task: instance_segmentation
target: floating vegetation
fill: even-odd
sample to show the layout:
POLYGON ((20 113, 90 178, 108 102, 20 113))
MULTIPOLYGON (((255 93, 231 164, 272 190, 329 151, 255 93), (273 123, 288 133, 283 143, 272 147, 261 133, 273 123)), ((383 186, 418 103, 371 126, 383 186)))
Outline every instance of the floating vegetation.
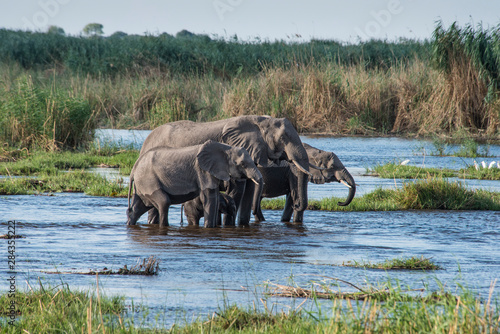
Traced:
POLYGON ((7 234, 2 234, 4 235, 0 235, 0 239, 15 239, 26 238, 22 235, 19 235, 15 234, 11 235, 7 234))
POLYGON ((157 275, 160 269, 159 266, 159 262, 158 258, 154 256, 150 256, 149 258, 145 259, 138 259, 136 264, 129 269, 126 264, 121 268, 115 271, 106 267, 101 270, 91 270, 83 272, 75 272, 47 271, 43 271, 44 273, 51 274, 68 274, 91 275, 141 275, 148 276, 157 275))
POLYGON ((392 259, 388 259, 383 262, 379 263, 374 263, 363 261, 360 262, 356 261, 348 261, 342 264, 342 266, 363 268, 370 269, 393 270, 437 270, 442 269, 440 266, 432 262, 430 258, 412 256, 410 257, 405 257, 392 259))
POLYGON ((270 282, 266 282, 267 291, 264 293, 269 296, 293 298, 332 299, 383 301, 393 300, 402 302, 407 301, 421 300, 425 301, 446 299, 455 300, 454 296, 447 292, 434 292, 428 295, 417 295, 416 292, 424 293, 426 289, 408 289, 404 290, 399 287, 393 287, 389 282, 377 287, 370 285, 361 288, 347 281, 337 278, 319 275, 312 275, 321 277, 325 280, 319 281, 311 281, 311 288, 304 288, 297 285, 283 285, 270 282), (340 283, 345 284, 356 290, 354 291, 341 291, 340 283), (338 283, 332 285, 332 280, 338 283))

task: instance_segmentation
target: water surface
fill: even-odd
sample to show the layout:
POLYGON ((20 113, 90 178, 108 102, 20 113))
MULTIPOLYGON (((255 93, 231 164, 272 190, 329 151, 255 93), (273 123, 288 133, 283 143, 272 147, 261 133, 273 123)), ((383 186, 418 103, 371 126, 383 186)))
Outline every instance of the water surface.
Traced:
MULTIPOLYGON (((88 288, 96 285, 94 276, 67 274, 47 274, 54 271, 68 272, 108 269, 117 270, 125 265, 131 267, 137 260, 154 255, 159 257, 161 270, 157 276, 100 276, 100 287, 107 295, 118 294, 126 296, 127 305, 142 303, 150 308, 148 323, 153 325, 158 314, 161 325, 170 327, 172 323, 209 315, 225 304, 262 307, 261 298, 276 309, 297 307, 302 301, 262 296, 266 282, 285 284, 293 282, 306 287, 311 280, 322 280, 319 275, 338 278, 361 286, 367 281, 373 284, 391 279, 418 289, 429 283, 430 289, 438 289, 435 278, 452 290, 461 282, 487 298, 491 283, 500 277, 500 213, 484 211, 307 212, 302 225, 280 223, 281 211, 263 210, 267 221, 245 227, 207 229, 180 224, 180 206, 172 205, 169 216, 171 226, 164 229, 147 225, 145 215, 134 228, 125 226, 127 199, 94 197, 78 193, 58 193, 53 196, 2 196, 0 200, 1 234, 7 233, 7 220, 17 220, 17 233, 26 237, 16 241, 17 277, 18 289, 26 288, 26 281, 35 286, 38 280, 55 286, 63 282, 74 288, 88 288), (346 261, 365 261, 378 262, 404 256, 426 256, 444 269, 433 272, 422 272, 366 270, 341 266, 346 261)), ((402 181, 363 176, 367 168, 390 161, 410 159, 412 164, 461 169, 468 159, 422 156, 415 147, 430 147, 428 142, 391 138, 316 138, 302 137, 303 141, 320 148, 334 151, 355 177, 360 195, 379 187, 397 187, 402 181)), ((309 197, 347 196, 347 189, 339 184, 311 185, 309 197)), ((148 132, 128 132, 118 131, 113 133, 114 140, 139 146, 148 132)), ((500 181, 484 181, 466 181, 468 186, 500 191, 500 181)), ((1 267, 2 277, 7 276, 7 260, 1 267)), ((498 156, 499 147, 491 146, 490 153, 498 156)), ((7 284, 1 284, 1 292, 7 291, 7 284)), ((493 296, 499 296, 498 286, 493 296)), ((314 307, 306 302, 302 307, 314 307)), ((5 260, 8 255, 4 245, 5 260)))

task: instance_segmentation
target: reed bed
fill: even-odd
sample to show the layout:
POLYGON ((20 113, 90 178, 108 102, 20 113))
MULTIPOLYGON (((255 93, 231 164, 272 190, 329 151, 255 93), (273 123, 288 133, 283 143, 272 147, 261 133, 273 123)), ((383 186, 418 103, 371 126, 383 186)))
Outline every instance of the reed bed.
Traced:
POLYGON ((267 114, 290 119, 300 132, 357 135, 383 135, 388 134, 426 136, 461 134, 462 139, 473 136, 498 140, 500 103, 498 98, 499 38, 497 30, 454 25, 445 29, 439 22, 431 39, 427 41, 400 40, 395 42, 376 41, 354 44, 314 40, 302 43, 290 41, 252 41, 226 40, 205 36, 182 34, 176 37, 165 34, 154 36, 131 36, 115 35, 105 38, 72 37, 53 34, 0 30, 0 139, 6 144, 17 148, 37 146, 49 150, 59 148, 72 149, 88 145, 96 126, 150 129, 164 123, 184 119, 207 121, 247 114, 267 114))

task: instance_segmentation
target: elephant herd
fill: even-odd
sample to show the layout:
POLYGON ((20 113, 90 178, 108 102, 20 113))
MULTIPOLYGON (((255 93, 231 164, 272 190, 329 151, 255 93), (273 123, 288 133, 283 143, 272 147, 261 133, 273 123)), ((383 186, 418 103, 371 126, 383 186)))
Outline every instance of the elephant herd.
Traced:
POLYGON ((261 199, 285 195, 286 199, 282 222, 290 222, 293 214, 293 222, 301 223, 308 204, 307 189, 308 182, 318 183, 341 182, 350 188, 346 202, 339 202, 338 205, 348 205, 355 196, 356 186, 353 178, 334 153, 321 150, 303 143, 290 121, 285 118, 251 115, 210 122, 179 121, 165 124, 153 130, 144 142, 137 160, 131 172, 128 195, 127 224, 134 225, 143 214, 148 212, 148 223, 168 226, 168 211, 171 204, 183 204, 189 224, 199 224, 199 219, 204 216, 204 227, 229 226, 249 224, 252 212, 256 221, 265 221, 260 205, 261 199))

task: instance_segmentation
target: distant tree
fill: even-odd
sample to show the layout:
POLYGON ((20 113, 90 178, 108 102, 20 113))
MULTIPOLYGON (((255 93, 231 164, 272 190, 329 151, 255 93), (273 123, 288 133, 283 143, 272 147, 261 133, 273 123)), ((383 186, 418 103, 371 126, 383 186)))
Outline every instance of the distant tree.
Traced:
POLYGON ((127 36, 128 36, 127 33, 120 31, 118 31, 114 33, 109 37, 112 38, 123 38, 127 36))
POLYGON ((48 27, 47 33, 51 34, 64 35, 65 35, 65 32, 63 28, 52 25, 48 27))
POLYGON ((176 34, 176 38, 190 38, 195 36, 195 34, 185 29, 180 31, 176 34))
POLYGON ((83 34, 87 36, 101 36, 104 34, 103 31, 103 25, 98 23, 88 23, 83 29, 83 34))

